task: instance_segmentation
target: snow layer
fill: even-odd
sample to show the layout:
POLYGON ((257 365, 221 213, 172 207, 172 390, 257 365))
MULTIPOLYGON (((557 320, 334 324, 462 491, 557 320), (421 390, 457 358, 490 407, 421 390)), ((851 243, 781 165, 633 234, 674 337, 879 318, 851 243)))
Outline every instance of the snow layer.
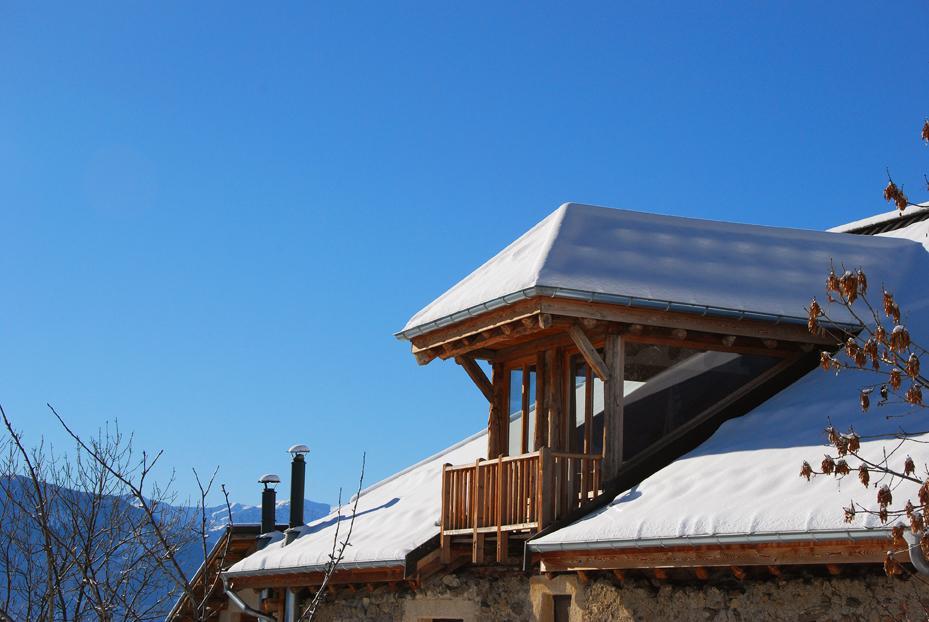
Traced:
MULTIPOLYGON (((464 313, 475 312, 501 304, 501 297, 517 299, 519 293, 532 288, 554 288, 569 292, 585 292, 803 319, 811 294, 821 292, 823 275, 831 260, 852 269, 861 267, 870 273, 891 260, 904 269, 915 260, 916 248, 885 238, 730 223, 658 215, 567 203, 411 318, 404 331, 464 313)), ((887 287, 897 288, 897 275, 888 275, 887 287)), ((847 321, 851 318, 838 312, 835 321, 847 321)))
MULTIPOLYGON (((845 479, 819 475, 809 483, 798 476, 801 463, 807 459, 817 470, 824 454, 831 453, 822 432, 829 420, 842 433, 851 426, 863 436, 896 430, 897 426, 884 417, 910 412, 912 416, 898 420, 901 427, 925 429, 919 422, 924 416, 902 405, 878 407, 875 393, 869 413, 862 413, 857 402, 860 388, 874 379, 861 373, 842 372, 837 377, 817 369, 745 416, 728 421, 704 444, 615 498, 608 506, 529 545, 540 551, 579 545, 598 547, 649 546, 678 539, 743 538, 747 535, 764 538, 814 537, 817 532, 854 532, 881 527, 876 517, 861 515, 851 524, 845 524, 842 508, 852 501, 876 509, 876 488, 863 488, 854 472, 845 479)), ((919 260, 908 264, 903 271, 907 283, 894 292, 905 313, 904 321, 917 342, 929 335, 929 296, 921 282, 929 270, 929 255, 921 250, 919 260)), ((892 455, 893 465, 900 469, 908 452, 919 466, 929 463, 929 445, 910 443, 892 455)), ((870 441, 862 443, 862 455, 874 459, 895 449, 897 442, 870 441)), ((892 490, 898 508, 909 498, 916 500, 916 485, 902 483, 892 490)), ((924 242, 928 223, 917 223, 894 233, 894 237, 917 238, 924 242)), ((888 279, 893 263, 869 274, 869 280, 876 285, 888 279)))
POLYGON ((911 240, 920 243, 929 251, 929 221, 921 221, 897 230, 879 234, 882 237, 888 237, 911 240))
MULTIPOLYGON (((440 517, 441 473, 443 463, 464 464, 486 456, 486 434, 485 430, 361 492, 350 546, 346 550, 342 567, 403 565, 408 553, 440 532, 437 523, 440 517)), ((265 572, 281 572, 318 569, 328 561, 336 528, 340 524, 340 540, 346 536, 351 506, 346 504, 328 515, 301 528, 300 537, 287 546, 281 540, 233 565, 228 573, 255 574, 265 572)))
POLYGON ((929 203, 923 203, 914 207, 910 207, 902 214, 896 209, 878 214, 862 219, 836 226, 827 230, 830 232, 837 232, 841 233, 855 230, 864 227, 884 223, 904 216, 908 216, 918 212, 924 211, 929 207, 929 203))

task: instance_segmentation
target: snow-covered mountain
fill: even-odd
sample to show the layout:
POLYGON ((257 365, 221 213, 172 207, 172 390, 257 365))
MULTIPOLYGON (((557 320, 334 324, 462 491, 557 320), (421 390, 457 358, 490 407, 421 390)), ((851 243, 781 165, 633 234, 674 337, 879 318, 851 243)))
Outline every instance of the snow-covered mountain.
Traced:
MULTIPOLYGON (((43 533, 33 509, 36 505, 31 481, 19 476, 0 480, 0 569, 0 573, 13 581, 0 581, 0 603, 9 602, 11 619, 27 619, 31 616, 25 608, 33 585, 44 585, 43 533)), ((146 522, 141 510, 131 498, 120 496, 95 497, 90 494, 48 484, 44 488, 56 542, 52 549, 64 559, 69 559, 83 543, 85 534, 74 530, 77 523, 83 531, 91 515, 97 538, 106 538, 146 522), (63 545, 72 550, 70 554, 61 553, 63 545)), ((98 570, 98 580, 107 581, 134 569, 146 577, 148 588, 137 604, 144 607, 155 617, 166 614, 173 602, 176 587, 149 557, 135 558, 140 552, 138 541, 120 540, 119 546, 98 570), (139 560, 128 566, 122 561, 126 557, 139 560)), ((191 577, 203 563, 203 549, 198 539, 194 538, 175 554, 182 569, 191 577)), ((213 548, 229 521, 226 505, 207 507, 208 550, 213 548)), ((74 566, 67 566, 58 587, 67 607, 73 609, 70 599, 78 600, 83 578, 74 566)), ((186 523, 194 526, 199 524, 199 513, 196 507, 160 505, 157 512, 177 526, 186 523)), ((231 504, 231 517, 234 524, 260 524, 260 505, 231 504)), ((307 500, 304 506, 304 521, 309 522, 329 513, 329 505, 307 500)), ((289 523, 290 503, 284 499, 276 504, 276 521, 279 525, 289 523)), ((84 610, 89 606, 83 599, 84 610)))

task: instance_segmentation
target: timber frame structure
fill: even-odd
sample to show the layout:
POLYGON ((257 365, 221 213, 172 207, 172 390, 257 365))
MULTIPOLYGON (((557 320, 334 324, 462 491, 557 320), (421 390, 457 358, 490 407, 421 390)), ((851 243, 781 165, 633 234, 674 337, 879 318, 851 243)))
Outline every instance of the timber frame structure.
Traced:
POLYGON ((698 315, 668 310, 651 310, 567 299, 531 298, 411 337, 412 351, 419 364, 451 359, 461 366, 489 403, 487 459, 464 465, 446 465, 442 472, 441 543, 443 561, 449 562, 461 549, 470 550, 473 564, 512 562, 520 544, 551 527, 585 514, 624 470, 623 412, 625 345, 637 343, 772 357, 782 361, 651 447, 644 456, 654 456, 676 441, 701 440, 707 436, 696 432, 708 422, 721 423, 720 414, 731 404, 796 366, 809 370, 809 354, 815 347, 835 347, 835 337, 811 335, 805 325, 698 315), (586 364, 585 426, 582 440, 571 432, 571 357, 581 357, 586 364), (594 443, 591 424, 594 377, 603 383, 602 443, 594 443), (521 370, 519 439, 511 439, 511 370, 521 370), (487 361, 492 372, 489 379, 477 361, 487 361), (534 395, 530 395, 530 371, 535 372, 534 395), (592 451, 597 444, 603 452, 592 451))

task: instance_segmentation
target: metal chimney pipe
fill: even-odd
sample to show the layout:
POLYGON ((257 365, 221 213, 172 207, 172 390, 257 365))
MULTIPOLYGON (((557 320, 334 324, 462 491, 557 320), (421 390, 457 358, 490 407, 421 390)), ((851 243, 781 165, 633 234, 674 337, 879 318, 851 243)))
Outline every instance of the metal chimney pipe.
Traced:
POLYGON ((278 475, 274 474, 265 474, 258 481, 263 485, 261 505, 261 527, 258 542, 258 550, 262 549, 267 545, 270 540, 269 534, 274 531, 276 524, 276 493, 274 486, 280 483, 280 479, 278 475))
POLYGON ((306 464, 304 455, 309 453, 309 448, 305 445, 299 444, 291 447, 288 451, 293 456, 291 476, 290 513, 289 528, 301 527, 304 523, 305 474, 306 464))

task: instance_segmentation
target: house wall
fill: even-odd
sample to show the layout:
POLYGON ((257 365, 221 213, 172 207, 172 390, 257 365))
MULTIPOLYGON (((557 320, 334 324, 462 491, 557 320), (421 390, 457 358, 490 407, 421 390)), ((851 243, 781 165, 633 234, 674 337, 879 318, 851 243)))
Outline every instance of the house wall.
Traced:
POLYGON ((627 581, 621 586, 611 579, 596 577, 583 584, 571 573, 550 578, 510 573, 490 576, 472 569, 430 579, 414 592, 405 589, 392 592, 381 586, 371 592, 360 590, 354 593, 345 590, 330 598, 315 619, 326 622, 354 620, 428 622, 434 619, 459 619, 465 622, 499 622, 517 620, 553 622, 553 595, 572 595, 569 622, 661 620, 685 621, 689 620, 738 621, 792 620, 799 621, 925 619, 920 598, 929 606, 929 590, 925 583, 888 578, 878 569, 867 575, 855 577, 819 577, 815 576, 739 581, 732 580, 684 585, 660 584, 641 579, 627 581))

